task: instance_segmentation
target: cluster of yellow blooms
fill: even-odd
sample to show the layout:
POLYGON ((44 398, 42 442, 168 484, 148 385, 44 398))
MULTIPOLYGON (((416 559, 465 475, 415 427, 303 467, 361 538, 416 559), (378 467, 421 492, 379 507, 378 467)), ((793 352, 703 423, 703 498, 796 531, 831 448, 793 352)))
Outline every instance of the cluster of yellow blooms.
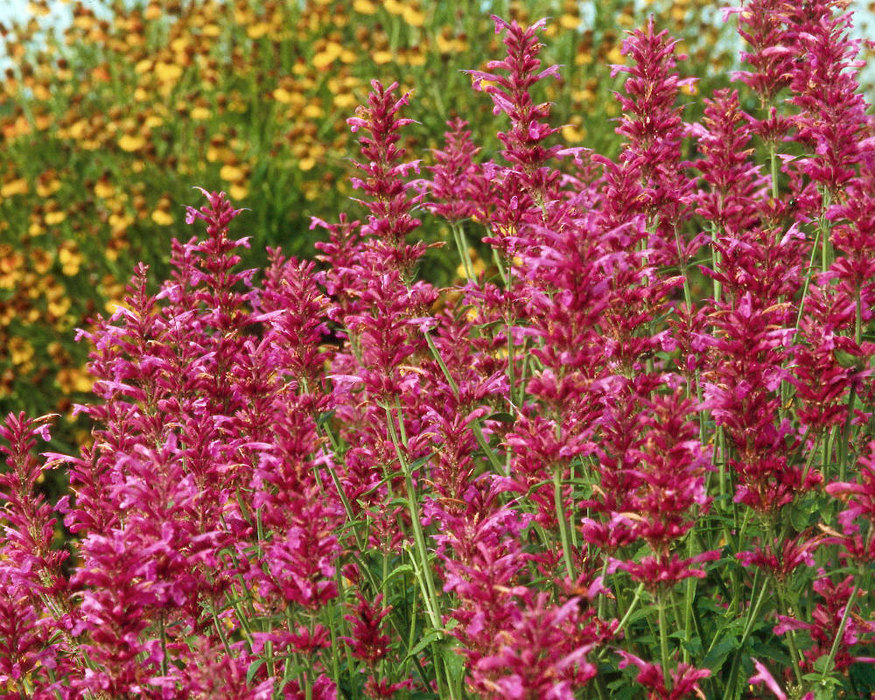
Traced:
POLYGON ((345 120, 366 95, 371 78, 420 86, 409 113, 419 121, 417 151, 438 146, 445 121, 459 112, 468 117, 476 134, 495 134, 489 101, 471 91, 465 68, 480 68, 501 53, 488 10, 527 22, 546 15, 555 18, 546 34, 545 60, 566 65, 563 79, 544 96, 556 103, 555 116, 565 140, 607 151, 615 137, 604 117, 614 115, 609 63, 622 63, 623 30, 640 24, 648 12, 681 38, 701 74, 731 59, 729 52, 716 52, 718 25, 707 18, 708 0, 578 2, 574 0, 501 1, 459 4, 411 0, 152 0, 138 8, 122 1, 70 2, 71 23, 57 30, 46 0, 33 0, 27 23, 0 27, 0 43, 12 64, 0 78, 0 323, 0 410, 68 411, 77 394, 90 389, 84 366, 87 349, 74 344, 71 329, 116 306, 136 260, 146 260, 160 275, 172 236, 188 238, 182 219, 193 185, 226 190, 237 206, 257 199, 251 221, 254 256, 267 245, 281 245, 292 254, 308 254, 313 241, 306 227, 310 214, 330 218, 348 207, 347 162, 355 153, 345 120))

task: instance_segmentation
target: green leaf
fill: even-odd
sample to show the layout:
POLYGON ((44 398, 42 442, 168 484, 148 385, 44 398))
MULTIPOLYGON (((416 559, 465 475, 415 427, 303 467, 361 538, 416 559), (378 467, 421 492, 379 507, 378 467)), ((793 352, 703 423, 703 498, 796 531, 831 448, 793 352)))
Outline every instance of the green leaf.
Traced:
POLYGON ((505 412, 499 412, 489 415, 485 420, 492 420, 501 422, 509 424, 513 424, 515 422, 515 418, 512 414, 505 412))
POLYGON ((701 666, 710 670, 716 675, 724 665, 729 655, 740 647, 740 641, 738 637, 733 635, 729 635, 712 645, 705 657, 701 662, 701 666))
POLYGON ((407 574, 414 575, 414 568, 409 564, 404 564, 393 569, 382 582, 381 588, 385 589, 388 583, 395 578, 407 574))
POLYGON ((408 652, 402 662, 417 656, 428 646, 435 642, 439 641, 442 637, 443 633, 437 630, 431 630, 411 649, 408 652))
POLYGON ((822 655, 814 661, 813 666, 814 670, 817 671, 818 675, 823 674, 828 674, 834 669, 834 661, 827 655, 822 655))
POLYGON ((248 685, 251 683, 254 677, 260 668, 265 663, 265 659, 261 658, 258 658, 251 663, 247 671, 246 681, 248 685))

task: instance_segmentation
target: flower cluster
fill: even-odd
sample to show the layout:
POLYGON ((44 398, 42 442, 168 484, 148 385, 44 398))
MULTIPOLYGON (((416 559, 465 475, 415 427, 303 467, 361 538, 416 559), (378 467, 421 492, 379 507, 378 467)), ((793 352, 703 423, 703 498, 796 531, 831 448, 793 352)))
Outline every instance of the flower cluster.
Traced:
POLYGON ((154 288, 147 265, 138 265, 119 307, 80 336, 90 344, 94 399, 78 408, 93 421, 92 442, 73 455, 33 453, 49 422, 10 413, 0 431, 3 538, 0 542, 0 684, 15 698, 372 698, 736 698, 759 685, 779 698, 866 695, 875 633, 870 614, 875 523, 875 440, 873 436, 873 150, 842 3, 812 0, 799 9, 753 0, 738 12, 749 70, 738 75, 759 96, 762 119, 745 112, 746 95, 724 87, 705 100, 701 122, 683 124, 683 55, 654 18, 624 41, 617 158, 561 146, 544 91, 561 72, 541 65, 543 22, 493 19, 507 56, 471 73, 476 87, 492 99, 501 149, 493 160, 463 119, 453 120, 427 171, 407 158, 411 93, 375 79, 365 104, 347 121, 361 152, 352 162, 365 219, 312 220, 328 234, 314 263, 271 249, 263 271, 241 265, 250 240, 231 233, 250 218, 223 193, 200 189, 207 202, 185 217, 205 233, 172 244, 169 278, 154 288), (431 214, 453 230, 465 281, 444 290, 416 277, 429 245, 415 238, 431 214), (67 463, 70 491, 54 502, 38 490, 46 470, 67 463), (75 537, 59 547, 54 531, 62 522, 75 537))

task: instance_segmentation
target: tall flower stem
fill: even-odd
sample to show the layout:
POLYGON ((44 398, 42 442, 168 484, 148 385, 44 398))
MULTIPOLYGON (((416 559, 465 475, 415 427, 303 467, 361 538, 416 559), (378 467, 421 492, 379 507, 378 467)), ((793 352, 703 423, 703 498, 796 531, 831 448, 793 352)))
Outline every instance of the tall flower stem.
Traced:
MULTIPOLYGON (((742 656, 742 652, 753 629, 755 621, 759 618, 760 611, 769 591, 769 587, 765 585, 760 588, 755 604, 750 607, 745 625, 738 647, 738 651, 735 653, 730 671, 729 678, 724 690, 723 700, 729 700, 735 696, 735 691, 737 684, 738 673, 740 669, 740 663, 742 656)), ((756 577, 753 583, 756 584, 756 577)))
MULTIPOLYGON (((384 406, 390 438, 394 446, 403 474, 406 492, 406 503, 412 524, 416 554, 417 579, 420 584, 428 618, 433 630, 443 633, 443 626, 435 583, 429 558, 410 466, 395 423, 395 417, 390 407, 384 406)), ((448 694, 451 700, 456 700, 456 685, 450 669, 443 658, 442 654, 446 647, 435 648, 435 660, 438 676, 443 672, 446 676, 448 694)), ((403 426, 403 417, 399 406, 398 411, 398 424, 403 426)))
MULTIPOLYGON (((801 687, 803 684, 802 672, 800 667, 801 657, 796 641, 795 632, 792 628, 787 631, 787 640, 794 673, 797 682, 801 687)), ((791 611, 786 601, 784 585, 779 581, 775 579, 775 588, 779 606, 785 615, 791 616, 791 611)))
POLYGON ((821 682, 824 682, 832 669, 834 660, 843 636, 852 609, 856 601, 860 588, 858 580, 862 573, 858 571, 854 587, 847 601, 843 615, 837 630, 826 661, 823 665, 823 669, 821 673, 821 682))
POLYGON ((660 645, 660 662, 662 670, 664 682, 667 688, 669 680, 669 663, 668 632, 667 627, 665 590, 661 587, 657 589, 657 606, 658 622, 660 645))
POLYGON ((458 221, 453 220, 450 223, 451 228, 467 281, 474 283, 476 277, 471 262, 470 251, 464 231, 458 221))
POLYGON ((574 569, 571 557, 571 545, 569 539, 569 529, 565 514, 564 503, 562 493, 562 483, 560 469, 554 465, 553 474, 554 496, 554 503, 556 511, 556 515, 559 526, 563 553, 563 558, 568 578, 573 581, 575 576, 574 569))

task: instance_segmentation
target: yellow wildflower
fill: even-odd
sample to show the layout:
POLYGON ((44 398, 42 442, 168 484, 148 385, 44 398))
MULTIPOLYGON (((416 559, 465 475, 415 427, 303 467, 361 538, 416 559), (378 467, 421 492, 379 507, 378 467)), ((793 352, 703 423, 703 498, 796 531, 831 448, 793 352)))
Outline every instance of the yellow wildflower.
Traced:
POLYGON ((140 135, 125 134, 118 140, 118 144, 121 149, 127 152, 134 152, 144 147, 145 145, 145 139, 140 135))
POLYGON ((157 225, 166 226, 173 224, 174 220, 170 213, 161 209, 156 209, 151 213, 151 218, 157 225))
POLYGON ((21 194, 26 194, 29 190, 28 182, 23 178, 18 178, 5 183, 0 188, 0 196, 6 198, 21 194))
POLYGON ((369 15, 375 14, 377 9, 375 4, 369 0, 353 0, 352 6, 354 11, 360 14, 369 15))

